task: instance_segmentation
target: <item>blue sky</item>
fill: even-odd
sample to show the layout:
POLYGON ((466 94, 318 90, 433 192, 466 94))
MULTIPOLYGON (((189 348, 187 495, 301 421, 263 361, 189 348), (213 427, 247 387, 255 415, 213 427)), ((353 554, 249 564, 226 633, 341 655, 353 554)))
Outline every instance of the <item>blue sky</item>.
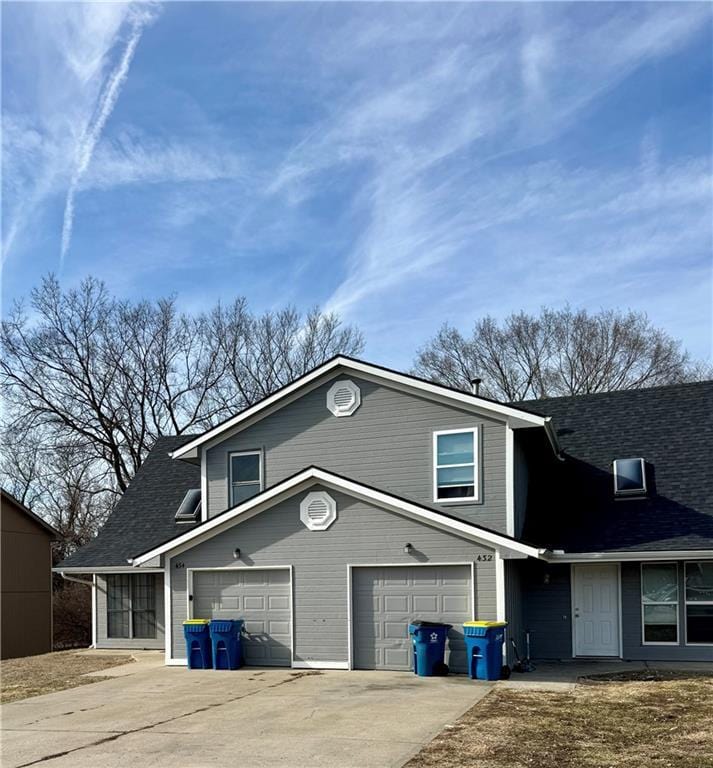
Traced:
POLYGON ((192 311, 244 294, 255 311, 292 304, 333 309, 365 331, 369 359, 408 368, 416 350, 446 320, 465 330, 478 316, 561 305, 636 308, 676 336, 698 357, 713 359, 713 205, 711 185, 713 118, 713 13, 708 3, 378 4, 297 2, 128 4, 6 3, 2 5, 3 191, 3 310, 52 270, 69 286, 90 273, 105 280, 115 294, 130 297, 176 294, 181 306, 192 311))

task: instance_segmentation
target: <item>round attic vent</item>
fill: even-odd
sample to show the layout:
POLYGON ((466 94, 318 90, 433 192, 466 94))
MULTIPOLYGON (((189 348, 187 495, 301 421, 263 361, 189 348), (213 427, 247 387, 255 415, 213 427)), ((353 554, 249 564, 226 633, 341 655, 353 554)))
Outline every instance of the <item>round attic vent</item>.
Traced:
POLYGON ((360 405, 361 401, 359 388, 350 380, 337 381, 328 391, 327 396, 327 406, 331 413, 337 417, 348 416, 352 415, 360 405))
POLYGON ((323 491, 309 492, 300 504, 300 518, 303 524, 309 529, 315 531, 321 531, 325 530, 336 520, 337 514, 336 504, 330 495, 323 491))

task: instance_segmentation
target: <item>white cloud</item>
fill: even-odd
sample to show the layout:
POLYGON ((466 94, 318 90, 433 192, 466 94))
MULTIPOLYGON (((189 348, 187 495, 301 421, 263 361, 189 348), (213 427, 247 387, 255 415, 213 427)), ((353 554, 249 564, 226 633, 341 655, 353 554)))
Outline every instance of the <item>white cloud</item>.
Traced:
MULTIPOLYGON (((3 263, 16 246, 21 235, 32 237, 31 222, 49 199, 68 190, 62 240, 62 256, 68 247, 76 190, 91 161, 94 150, 117 99, 142 30, 156 15, 157 7, 150 3, 49 3, 17 6, 17 25, 33 43, 33 57, 24 60, 27 68, 14 73, 17 79, 25 78, 26 82, 5 100, 3 119, 3 192, 6 214, 2 253, 3 263)), ((24 36, 18 35, 14 43, 19 46, 24 36)))

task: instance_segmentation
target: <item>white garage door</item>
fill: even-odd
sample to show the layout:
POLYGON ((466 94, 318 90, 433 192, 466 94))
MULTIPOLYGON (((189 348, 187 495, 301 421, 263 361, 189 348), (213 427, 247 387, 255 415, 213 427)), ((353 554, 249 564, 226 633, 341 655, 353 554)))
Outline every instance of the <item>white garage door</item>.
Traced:
POLYGON ((408 670, 412 668, 412 651, 407 625, 415 619, 440 621, 454 625, 448 636, 446 660, 453 672, 466 672, 465 649, 461 625, 472 618, 472 599, 471 568, 467 566, 400 566, 355 568, 353 572, 353 619, 354 663, 357 668, 374 669, 408 670))
POLYGON ((245 663, 250 665, 291 666, 290 573, 288 569, 245 570, 193 571, 192 576, 192 616, 196 618, 213 619, 244 619, 247 636, 242 636, 245 663))

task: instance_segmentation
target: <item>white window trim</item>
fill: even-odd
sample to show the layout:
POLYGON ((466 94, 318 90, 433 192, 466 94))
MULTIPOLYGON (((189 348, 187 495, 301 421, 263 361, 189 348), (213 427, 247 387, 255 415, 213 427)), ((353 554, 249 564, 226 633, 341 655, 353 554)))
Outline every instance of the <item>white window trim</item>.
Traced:
POLYGON ((617 498, 638 497, 647 496, 646 465, 645 458, 635 457, 630 459, 618 459, 613 461, 612 465, 612 469, 614 480, 614 493, 617 498), (637 460, 641 463, 642 481, 642 488, 626 490, 619 490, 618 483, 617 463, 621 461, 632 461, 637 460))
MULTIPOLYGON (((159 640, 159 614, 156 604, 156 588, 154 579, 154 621, 156 634, 152 637, 136 637, 134 633, 134 579, 143 573, 147 576, 154 575, 150 572, 143 572, 135 569, 133 573, 124 572, 107 574, 106 581, 106 607, 105 611, 106 619, 106 634, 107 640, 159 640), (112 576, 122 576, 125 575, 129 577, 129 597, 128 620, 129 633, 128 637, 109 635, 109 616, 110 612, 117 613, 125 611, 122 609, 109 609, 109 579, 112 576)), ((151 612, 144 608, 143 613, 151 612)))
POLYGON ((686 566, 692 563, 710 562, 705 560, 699 560, 697 561, 689 561, 684 563, 683 574, 684 619, 684 645, 688 647, 697 648, 713 647, 713 642, 707 643, 693 642, 689 642, 687 633, 688 627, 688 615, 687 613, 688 605, 701 606, 713 606, 713 601, 688 601, 686 594, 686 566))
MULTIPOLYGON (((255 450, 237 451, 228 452, 228 495, 229 509, 237 505, 233 500, 233 465, 232 461, 233 457, 238 456, 257 455, 259 459, 259 489, 258 493, 264 490, 263 452, 260 448, 255 450)), ((254 485, 254 481, 248 482, 240 482, 239 485, 254 485)))
POLYGON ((643 571, 644 567, 653 563, 640 563, 640 594, 641 616, 641 637, 643 646, 680 646, 680 607, 681 603, 680 586, 680 570, 678 562, 668 561, 654 563, 658 565, 673 565, 676 569, 676 585, 677 599, 675 603, 676 609, 676 641, 645 641, 645 616, 644 605, 675 605, 671 602, 652 602, 644 603, 644 597, 643 590, 644 586, 643 575, 643 571))
MULTIPOLYGON (((433 483, 433 499, 435 504, 457 504, 480 501, 479 485, 480 481, 480 427, 471 427, 458 429, 433 431, 433 459, 432 463, 433 483), (474 496, 443 499, 438 497, 438 437, 441 435, 471 433, 473 437, 473 481, 474 496)), ((441 467, 470 467, 471 463, 443 465, 441 467)))

